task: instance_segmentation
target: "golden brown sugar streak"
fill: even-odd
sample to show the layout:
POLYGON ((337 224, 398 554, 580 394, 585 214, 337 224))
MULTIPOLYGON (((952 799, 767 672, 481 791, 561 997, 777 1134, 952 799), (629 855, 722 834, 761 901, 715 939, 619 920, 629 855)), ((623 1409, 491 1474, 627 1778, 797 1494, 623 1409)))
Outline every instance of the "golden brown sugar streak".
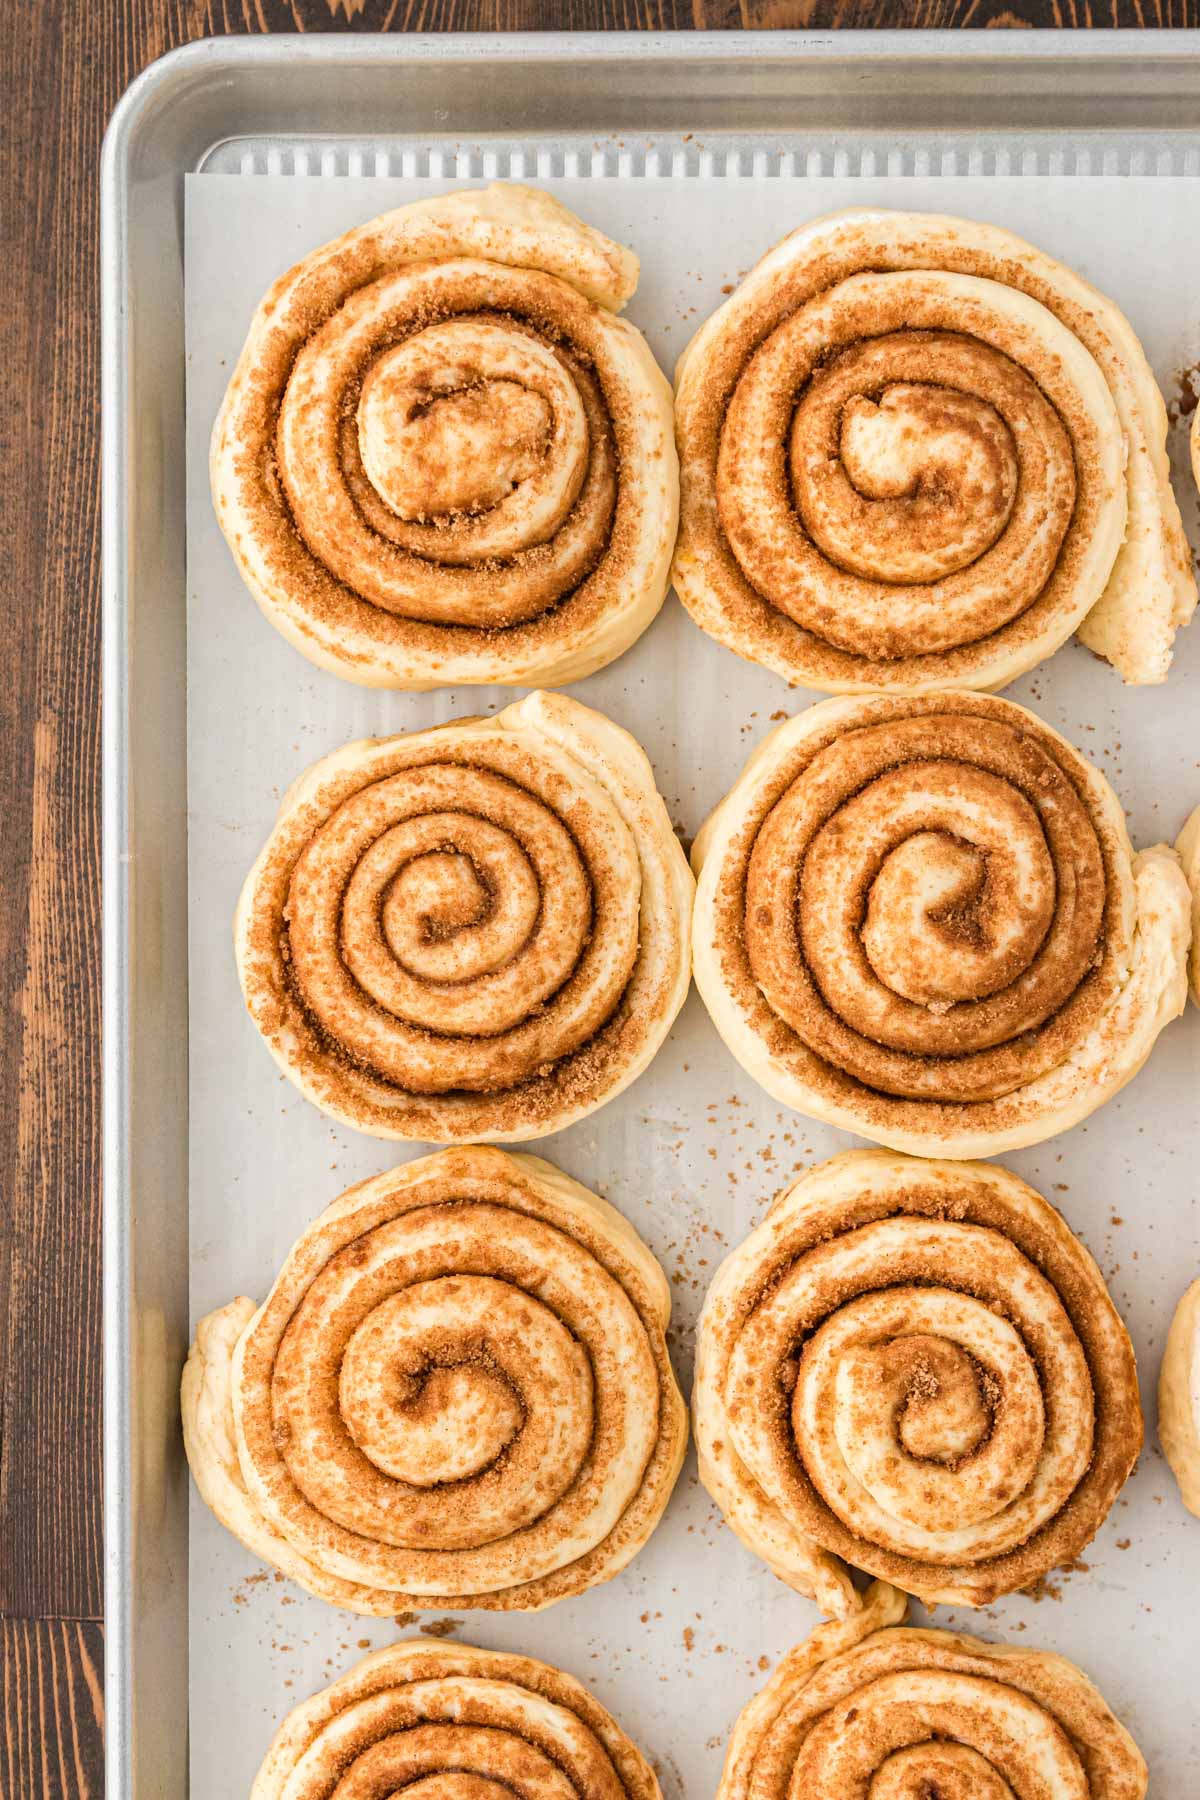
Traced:
POLYGON ((414 1638, 376 1651, 284 1719, 251 1790, 251 1800, 327 1800, 331 1794, 376 1795, 420 1788, 436 1800, 501 1800, 501 1796, 546 1796, 560 1800, 662 1800, 660 1787, 648 1763, 604 1708, 573 1678, 532 1658, 414 1638))
POLYGON ((1134 858, 1119 803, 1104 778, 1057 734, 1024 709, 1000 698, 948 693, 915 698, 867 697, 820 702, 769 735, 697 837, 694 972, 703 998, 729 1049, 770 1094, 799 1110, 905 1151, 961 1157, 991 1154, 1041 1140, 1084 1118, 1137 1072, 1163 1025, 1182 1010, 1190 926, 1187 885, 1174 852, 1162 845, 1134 858))
POLYGON ((943 1800, 1014 1800, 1017 1795, 1057 1800, 1142 1800, 1147 1790, 1147 1767, 1133 1740, 1086 1676, 1069 1661, 1052 1653, 998 1646, 956 1632, 903 1628, 904 1596, 876 1581, 855 1618, 820 1627, 782 1662, 766 1688, 742 1711, 733 1729, 717 1800, 797 1800, 798 1796, 851 1800, 870 1791, 873 1800, 922 1800, 934 1791, 943 1800))
POLYGON ((850 1151, 810 1170, 779 1195, 765 1221, 724 1261, 711 1286, 700 1322, 693 1404, 701 1478, 739 1537, 783 1579, 840 1618, 860 1605, 849 1568, 860 1567, 931 1603, 984 1605, 1077 1557, 1101 1525, 1137 1458, 1143 1432, 1133 1349, 1092 1257, 1042 1197, 1004 1169, 979 1163, 926 1162, 883 1151, 850 1151))
POLYGON ((1053 652, 1074 631, 1133 683, 1165 679, 1175 630, 1192 615, 1197 591, 1167 468, 1165 408, 1136 336, 1118 309, 1064 266, 1000 228, 932 215, 854 211, 810 221, 771 250, 685 349, 676 373, 676 429, 681 461, 681 526, 672 579, 696 622, 726 645, 794 681, 840 693, 1000 687, 1053 652))
POLYGON ((188 1455, 201 1493, 218 1518, 255 1553, 333 1605, 382 1617, 410 1606, 534 1610, 614 1577, 642 1547, 663 1514, 683 1460, 688 1426, 663 1336, 671 1313, 668 1284, 654 1257, 615 1209, 540 1159, 471 1146, 438 1152, 348 1190, 298 1240, 261 1308, 242 1298, 201 1321, 183 1379, 182 1406, 188 1455))
POLYGON ((210 471, 217 515, 242 576, 271 621, 310 660, 365 685, 424 688, 457 683, 566 684, 613 660, 648 626, 665 596, 679 505, 670 389, 639 332, 615 315, 636 287, 638 260, 537 189, 498 185, 403 206, 314 251, 275 283, 257 311, 214 430, 210 471))
POLYGON ((285 797, 278 822, 245 884, 235 925, 236 952, 247 1007, 278 1063, 309 1098, 334 1116, 374 1135, 424 1141, 542 1136, 595 1109, 636 1078, 660 1046, 687 994, 692 880, 645 756, 630 736, 601 715, 563 696, 533 694, 488 720, 468 720, 422 733, 352 744, 314 766, 285 797))

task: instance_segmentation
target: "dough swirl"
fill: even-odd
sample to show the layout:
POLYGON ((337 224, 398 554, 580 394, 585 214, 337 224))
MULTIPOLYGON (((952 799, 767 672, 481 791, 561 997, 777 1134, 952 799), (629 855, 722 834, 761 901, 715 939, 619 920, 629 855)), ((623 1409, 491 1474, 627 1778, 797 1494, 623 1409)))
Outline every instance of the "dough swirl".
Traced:
POLYGON ((376 1136, 419 1140, 518 1139, 547 1134, 593 1110, 635 1079, 659 1048, 687 993, 692 882, 645 755, 626 732, 574 700, 536 692, 490 719, 471 719, 409 736, 360 741, 318 763, 293 787, 243 890, 234 931, 245 1003, 278 1063, 308 1097, 330 1114, 376 1136))
POLYGON ((537 189, 497 185, 402 206, 312 253, 274 284, 257 311, 214 430, 210 470, 217 515, 243 577, 272 623, 312 661, 366 685, 421 688, 458 683, 565 684, 613 660, 643 632, 664 599, 679 505, 669 389, 640 332, 615 316, 637 285, 638 260, 537 189))
POLYGON ((1085 1117, 1137 1072, 1163 1025, 1183 1008, 1189 930, 1187 885, 1174 852, 1163 845, 1134 858, 1118 801, 1103 777, 1059 736, 1021 706, 982 695, 826 700, 782 725, 765 740, 696 839, 695 976, 708 1010, 733 1053, 774 1098, 900 1150, 970 1157, 1037 1142, 1085 1117))
POLYGON ((706 1299, 699 1332, 694 1407, 701 1477, 737 1534, 785 1580, 839 1618, 860 1604, 846 1565, 858 1566, 931 1603, 984 1605, 1077 1557, 1098 1530, 1135 1462, 1143 1437, 1133 1348, 1092 1257, 1043 1198, 1003 1168, 984 1164, 922 1161, 882 1151, 850 1151, 810 1170, 780 1194, 767 1218, 721 1266, 706 1299))
POLYGON ((1003 229, 948 217, 853 210, 809 222, 772 249, 690 342, 676 370, 676 428, 681 460, 681 525, 672 578, 695 621, 727 646, 793 681, 839 693, 1000 687, 1053 652, 1074 631, 1133 683, 1165 680, 1175 631, 1195 609, 1196 585, 1168 472, 1165 407, 1136 335, 1117 308, 1068 269, 1003 229))
POLYGON ((666 1278, 648 1250, 616 1210, 542 1160, 483 1147, 445 1150, 358 1185, 327 1209, 296 1243, 262 1307, 242 1298, 201 1320, 183 1379, 182 1403, 187 1451, 201 1493, 214 1512, 249 1548, 321 1598, 356 1612, 386 1616, 409 1606, 533 1610, 612 1578, 639 1551, 663 1514, 683 1460, 688 1427, 663 1336, 671 1308, 666 1278))
POLYGON ((408 1639, 375 1652, 285 1718, 253 1786, 250 1800, 348 1800, 405 1793, 424 1800, 662 1800, 660 1787, 648 1763, 604 1708, 573 1678, 532 1658, 425 1639, 408 1639))
POLYGON ((1191 995, 1196 1005, 1200 1007, 1200 805, 1190 815, 1176 842, 1175 848, 1192 895, 1192 935, 1189 962, 1189 984, 1191 995))
POLYGON ((821 1626, 783 1661, 766 1687, 740 1714, 733 1731, 716 1800, 865 1800, 928 1800, 1078 1800, 1142 1800, 1147 1790, 1147 1767, 1134 1742, 1087 1677, 1065 1658, 1048 1652, 997 1646, 957 1632, 898 1627, 905 1611, 903 1595, 877 1582, 854 1619, 821 1626))

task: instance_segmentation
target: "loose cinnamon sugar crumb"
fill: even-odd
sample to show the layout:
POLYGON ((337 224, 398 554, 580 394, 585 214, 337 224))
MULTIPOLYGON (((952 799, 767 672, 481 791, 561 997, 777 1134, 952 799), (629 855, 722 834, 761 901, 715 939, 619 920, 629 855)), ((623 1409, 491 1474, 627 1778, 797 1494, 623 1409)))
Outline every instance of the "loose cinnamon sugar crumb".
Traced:
POLYGON ((918 1399, 934 1400, 940 1392, 940 1383, 934 1370, 926 1360, 919 1358, 913 1367, 909 1382, 909 1391, 911 1396, 918 1399))
POLYGON ((1200 403, 1200 364, 1190 364, 1180 369, 1174 377, 1175 393, 1168 401, 1168 418, 1172 425, 1190 418, 1200 403))

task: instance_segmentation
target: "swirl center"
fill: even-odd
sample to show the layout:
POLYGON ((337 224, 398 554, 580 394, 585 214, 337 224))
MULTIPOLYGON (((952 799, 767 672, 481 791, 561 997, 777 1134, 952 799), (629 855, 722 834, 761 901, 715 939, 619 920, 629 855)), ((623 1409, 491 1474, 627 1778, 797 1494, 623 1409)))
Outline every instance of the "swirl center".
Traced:
POLYGON ((1016 1800, 1013 1789, 1003 1775, 975 1750, 966 1745, 931 1740, 899 1751, 887 1758, 875 1775, 870 1788, 870 1800, 1016 1800))
POLYGON ((877 1794, 876 1776, 897 1756, 907 1756, 900 1766, 900 1786, 891 1780, 882 1791, 892 1796, 969 1795, 976 1800, 1015 1800, 1016 1795, 1053 1794, 1065 1800, 1087 1800, 1093 1789, 1072 1743, 1055 1718, 1021 1691, 979 1677, 928 1668, 885 1675, 832 1707, 812 1729, 799 1751, 790 1792, 797 1794, 877 1794), (946 1765, 940 1749, 947 1742, 974 1754, 958 1768, 953 1786, 938 1784, 946 1765), (925 1785, 915 1785, 914 1759, 928 1757, 925 1785))
POLYGON ((953 1466, 976 1451, 991 1432, 993 1411, 998 1399, 998 1383, 967 1353, 956 1344, 925 1334, 900 1339, 844 1363, 838 1377, 858 1386, 866 1380, 898 1392, 897 1436, 907 1453, 915 1459, 953 1466))
MULTIPOLYGON (((376 1531, 390 1541, 449 1546, 527 1525, 574 1480, 592 1439, 594 1408, 593 1381, 588 1356, 564 1323, 535 1297, 491 1276, 452 1275, 417 1282, 375 1305, 348 1336, 337 1377, 337 1413, 360 1463, 350 1515, 359 1529, 377 1511, 376 1531), (454 1504, 448 1504, 446 1488, 457 1483, 454 1504)), ((334 1517, 341 1508, 331 1494, 334 1517)))
MULTIPOLYGON (((526 1412, 519 1393, 492 1351, 487 1332, 471 1329, 479 1306, 470 1304, 477 1283, 453 1280, 421 1284, 386 1300, 369 1315, 347 1344, 339 1383, 342 1414, 353 1441, 374 1464, 395 1479, 420 1487, 468 1479, 493 1466, 522 1429, 526 1412), (469 1316, 462 1329, 464 1307, 469 1316)), ((477 1297, 496 1306, 495 1295, 477 1297)))
MULTIPOLYGON (((376 781, 348 798, 311 839, 296 862, 288 893, 289 969, 307 1010, 347 1054, 410 1091, 499 1090, 572 1053, 609 1021, 628 983, 638 951, 640 884, 636 847, 620 814, 599 788, 573 805, 570 829, 544 798, 493 770, 459 764, 424 764, 376 781)), ((516 746, 502 760, 529 778, 529 762, 516 746)))
POLYGON ((936 1555, 938 1533, 995 1525, 1035 1481, 1045 1442, 1045 1414, 1037 1375, 1018 1332, 970 1297, 931 1287, 893 1290, 852 1301, 823 1323, 804 1350, 793 1400, 793 1432, 814 1480, 829 1504, 845 1518, 862 1511, 876 1514, 877 1541, 899 1541, 911 1531, 923 1533, 936 1555), (835 1402, 832 1430, 821 1414, 831 1393, 835 1402))
POLYGON ((590 432, 583 401, 571 369, 556 351, 514 320, 482 313, 429 326, 377 352, 363 376, 357 404, 357 452, 366 481, 391 515, 391 534, 416 554, 434 553, 452 563, 506 558, 545 542, 560 528, 579 496, 589 464, 590 432))
POLYGON ((1032 737, 983 722, 930 716, 857 731, 818 752, 763 820, 748 865, 744 919, 747 955, 758 986, 778 1017, 827 1062, 884 1093, 971 1101, 1010 1091, 1059 1061, 1075 1015, 1092 1018, 1098 1005, 1106 895, 1103 850, 1082 799, 1058 763, 1032 737))
MULTIPOLYGON (((837 564, 864 578, 904 583, 937 581, 971 564, 992 546, 1010 518, 1019 480, 1019 466, 1013 434, 996 409, 978 395, 926 382, 892 382, 877 395, 853 390, 863 357, 850 352, 815 380, 797 408, 791 430, 791 476, 799 510, 810 535, 837 564)), ((881 347, 873 343, 865 354, 875 374, 880 366, 881 347)))
POLYGON ((423 522, 491 509, 536 471, 547 451, 553 420, 547 400, 509 380, 450 387, 446 376, 441 386, 431 388, 411 380, 395 368, 398 352, 379 358, 364 382, 359 409, 360 447, 364 466, 373 486, 402 518, 423 522))
MULTIPOLYGON (((499 969, 525 947, 539 917, 541 899, 536 873, 519 844, 482 821, 449 817, 443 821, 471 847, 463 850, 452 842, 403 862, 384 888, 378 917, 385 943, 398 964, 422 980, 463 982, 499 969)), ((441 822, 435 819, 396 834, 402 842, 427 841, 441 822)), ((355 874, 361 886, 373 886, 362 863, 355 874)), ((387 867, 389 847, 380 839, 379 860, 387 867)))
POLYGON ((1048 584, 1073 517, 1078 483, 1071 440, 1050 399, 995 343, 950 329, 953 307, 934 304, 917 276, 856 277, 790 316, 758 347, 735 387, 720 438, 715 492, 721 525, 740 570, 756 592, 806 630, 852 654, 887 660, 977 643, 1029 608, 1048 584), (936 329, 888 328, 904 321, 936 329))
MULTIPOLYGON (((1053 875, 1035 827, 1018 840, 1009 840, 1007 861, 997 853, 997 844, 973 843, 946 830, 922 830, 901 841, 886 857, 870 888, 860 940, 875 974, 892 991, 917 1004, 935 1008, 959 1001, 973 1001, 1005 985, 1031 958, 1044 936, 1053 893, 1053 875)), ((1017 810, 1007 795, 1009 819, 1017 810)))

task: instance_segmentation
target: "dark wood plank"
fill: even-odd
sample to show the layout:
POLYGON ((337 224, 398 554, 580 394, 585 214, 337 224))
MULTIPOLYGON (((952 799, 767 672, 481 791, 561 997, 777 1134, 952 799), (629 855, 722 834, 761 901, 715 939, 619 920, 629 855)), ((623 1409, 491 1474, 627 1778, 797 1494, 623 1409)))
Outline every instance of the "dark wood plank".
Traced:
POLYGON ((96 1617, 100 1607, 98 1169, 98 589, 94 179, 101 122, 80 62, 57 51, 49 9, 33 8, 25 31, 8 34, 3 267, 3 311, 19 336, 4 364, 6 430, 21 434, 7 457, 0 529, 5 546, 7 603, 0 610, 5 815, 0 856, 4 1006, 0 1035, 4 1129, 0 1231, 0 1403, 0 1612, 96 1617))
POLYGON ((96 1623, 60 1620, 8 1620, 0 1621, 0 1701, 5 1729, 0 1744, 0 1792, 11 1800, 96 1800, 103 1794, 102 1746, 103 1742, 102 1627, 96 1623))
POLYGON ((168 48, 206 35, 249 32, 762 27, 1200 25, 1200 0, 106 0, 89 7, 11 0, 0 63, 0 314, 7 326, 0 366, 0 534, 6 561, 0 620, 0 778, 0 1404, 0 1792, 8 1798, 99 1795, 102 1786, 98 1057, 98 827, 99 657, 96 231, 98 154, 106 116, 132 76, 168 48))

